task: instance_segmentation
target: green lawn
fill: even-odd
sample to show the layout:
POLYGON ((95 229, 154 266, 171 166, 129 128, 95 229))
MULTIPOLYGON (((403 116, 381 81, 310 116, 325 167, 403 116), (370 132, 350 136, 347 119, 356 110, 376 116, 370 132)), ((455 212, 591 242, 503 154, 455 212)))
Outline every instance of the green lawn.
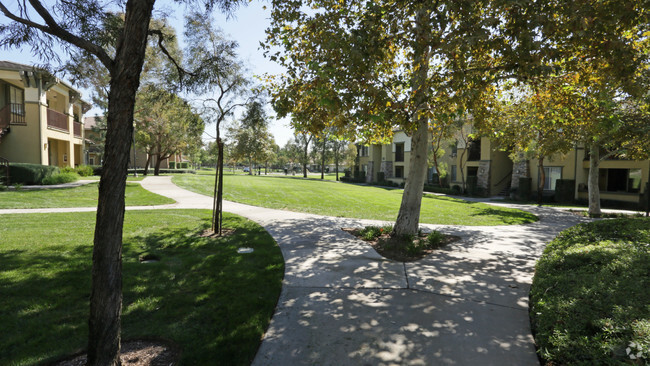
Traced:
MULTIPOLYGON (((279 176, 252 176, 224 174, 224 199, 257 206, 341 217, 395 221, 401 201, 402 190, 365 186, 328 181, 279 176)), ((503 208, 453 198, 430 195, 426 195, 422 202, 420 222, 433 224, 456 225, 500 225, 521 224, 536 221, 536 216, 520 210, 503 208)), ((212 195, 214 176, 204 175, 180 175, 173 177, 173 182, 180 186, 201 194, 212 195)))
MULTIPOLYGON (((97 205, 98 191, 98 182, 74 188, 34 190, 23 189, 16 191, 0 191, 0 209, 52 208, 71 207, 92 207, 97 205)), ((125 195, 126 206, 158 205, 175 203, 175 200, 152 193, 144 189, 138 183, 127 183, 125 195)))
POLYGON ((650 218, 605 220, 584 224, 565 230, 549 244, 537 265, 531 292, 531 319, 539 352, 546 361, 554 365, 611 365, 648 364, 650 360, 650 266, 650 218), (636 362, 627 353, 633 353, 636 362))
MULTIPOLYGON (((157 210, 153 211, 126 211, 123 259, 124 289, 122 329, 124 339, 152 337, 173 340, 183 351, 180 365, 249 365, 255 354, 279 296, 283 274, 283 259, 279 248, 267 232, 255 223, 224 212, 224 227, 237 229, 235 234, 226 238, 212 239, 197 236, 210 224, 210 210, 157 210), (138 257, 144 253, 154 254, 161 259, 156 263, 140 263, 138 257), (237 247, 254 247, 254 253, 238 255, 237 247)), ((0 236, 0 325, 0 365, 35 365, 72 353, 86 345, 90 287, 92 242, 95 213, 58 213, 1 215, 0 236)))

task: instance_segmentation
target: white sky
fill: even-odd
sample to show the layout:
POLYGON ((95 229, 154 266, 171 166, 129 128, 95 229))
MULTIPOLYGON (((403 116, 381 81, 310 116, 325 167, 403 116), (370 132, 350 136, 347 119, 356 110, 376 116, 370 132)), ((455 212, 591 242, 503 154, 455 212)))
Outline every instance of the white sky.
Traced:
MULTIPOLYGON (((215 20, 227 38, 236 40, 239 44, 239 51, 240 57, 247 65, 251 73, 250 77, 267 73, 272 74, 279 74, 283 69, 276 64, 264 58, 262 52, 259 48, 259 42, 265 39, 265 30, 270 23, 270 3, 266 1, 252 1, 236 10, 230 18, 215 12, 215 20)), ((277 144, 283 146, 293 135, 293 130, 289 125, 288 119, 276 120, 270 105, 267 109, 270 120, 270 131, 274 136, 277 144)), ((161 10, 177 9, 177 11, 167 19, 175 27, 180 44, 183 48, 183 6, 174 5, 170 0, 158 0, 154 9, 161 10)), ((8 50, 0 49, 0 60, 4 60, 28 64, 41 64, 45 62, 31 55, 29 48, 19 50, 8 50)), ((101 112, 97 109, 93 109, 86 115, 93 115, 101 112)), ((207 126, 206 130, 210 133, 215 126, 207 126)), ((7 22, 6 18, 0 17, 1 24, 7 22)))

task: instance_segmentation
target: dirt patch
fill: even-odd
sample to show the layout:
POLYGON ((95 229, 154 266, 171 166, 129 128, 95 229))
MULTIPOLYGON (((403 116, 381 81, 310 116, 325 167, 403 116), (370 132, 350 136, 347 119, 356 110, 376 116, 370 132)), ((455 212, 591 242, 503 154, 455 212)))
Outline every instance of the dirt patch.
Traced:
MULTIPOLYGON (((123 366, 165 366, 176 365, 180 356, 180 352, 177 347, 166 341, 158 340, 133 340, 122 342, 120 359, 123 366)), ((50 366, 85 366, 87 359, 86 353, 76 355, 64 360, 53 363, 50 366)))
POLYGON ((236 229, 232 229, 222 228, 222 232, 221 235, 209 229, 204 230, 199 236, 202 237, 214 238, 218 238, 227 237, 234 234, 236 229))
POLYGON ((362 229, 354 228, 342 228, 342 230, 347 232, 368 243, 381 255, 386 258, 402 262, 409 262, 416 261, 425 257, 437 250, 451 243, 461 240, 460 236, 448 235, 442 235, 441 241, 433 248, 427 241, 427 234, 421 234, 417 236, 410 242, 408 239, 391 237, 389 233, 384 233, 373 240, 365 240, 361 234, 362 229))

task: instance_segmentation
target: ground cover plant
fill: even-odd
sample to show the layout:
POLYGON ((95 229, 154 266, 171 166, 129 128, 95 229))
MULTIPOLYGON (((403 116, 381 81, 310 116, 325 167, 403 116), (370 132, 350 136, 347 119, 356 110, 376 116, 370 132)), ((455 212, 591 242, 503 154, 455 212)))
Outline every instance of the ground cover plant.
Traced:
POLYGON ((445 235, 435 229, 429 233, 425 233, 420 230, 416 236, 412 236, 395 237, 390 235, 393 229, 391 225, 381 227, 377 226, 367 226, 363 228, 343 228, 343 230, 369 243, 378 253, 384 257, 398 261, 405 262, 416 261, 426 256, 450 243, 460 240, 459 236, 445 235))
POLYGON ((647 364, 650 360, 650 261, 650 220, 643 218, 604 220, 581 225, 565 230, 548 245, 537 265, 531 292, 531 321, 539 353, 550 365, 582 365, 647 364))
MULTIPOLYGON (((224 225, 235 230, 232 235, 222 238, 200 237, 201 232, 210 225, 210 210, 154 210, 148 211, 127 211, 125 219, 123 260, 124 282, 124 297, 122 335, 124 340, 154 337, 170 340, 182 349, 180 364, 191 365, 250 365, 272 314, 280 292, 283 273, 283 259, 279 248, 272 238, 257 224, 234 215, 224 213, 224 225), (160 261, 142 264, 139 259, 146 254, 154 256, 160 261), (253 253, 238 254, 237 249, 242 246, 253 248, 253 253)), ((87 340, 93 230, 96 214, 88 213, 30 214, 2 215, 3 224, 0 228, 0 297, 6 300, 0 308, 0 322, 3 330, 0 334, 0 365, 31 365, 45 363, 85 347, 87 340)))
MULTIPOLYGON (((93 207, 97 206, 98 191, 98 183, 92 183, 81 187, 54 189, 42 189, 36 190, 28 189, 10 190, 0 191, 0 209, 54 208, 71 207, 93 207)), ((125 197, 126 206, 158 205, 176 203, 172 199, 150 192, 144 189, 138 183, 127 183, 125 197)))
MULTIPOLYGON (((390 221, 394 221, 397 215, 402 196, 402 190, 308 179, 287 178, 280 176, 262 176, 224 175, 224 199, 232 201, 264 207, 332 216, 390 221)), ((519 210, 499 207, 443 196, 425 195, 423 199, 420 219, 421 223, 452 225, 508 225, 529 223, 537 220, 535 215, 519 210)), ((173 182, 184 188, 209 196, 213 194, 213 176, 205 175, 180 175, 173 177, 173 182)))

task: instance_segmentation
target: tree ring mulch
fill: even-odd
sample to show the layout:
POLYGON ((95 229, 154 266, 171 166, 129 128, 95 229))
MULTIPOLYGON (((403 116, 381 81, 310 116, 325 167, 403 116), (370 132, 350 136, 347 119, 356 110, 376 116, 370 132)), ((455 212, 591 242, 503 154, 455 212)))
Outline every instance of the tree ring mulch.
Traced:
POLYGON ((235 229, 222 228, 222 232, 220 236, 217 232, 212 231, 211 229, 207 229, 201 232, 200 237, 217 238, 227 237, 232 235, 235 233, 235 229))
MULTIPOLYGON (((120 358, 122 366, 165 366, 176 365, 180 357, 180 352, 179 348, 169 341, 161 340, 142 340, 135 340, 123 341, 121 345, 121 351, 120 358)), ((85 366, 87 359, 87 353, 81 353, 67 358, 63 360, 52 363, 51 366, 85 366)))
POLYGON ((381 235, 374 240, 370 241, 364 239, 360 234, 362 229, 358 228, 342 228, 342 230, 349 233, 371 245, 377 253, 386 258, 402 262, 411 262, 419 260, 429 255, 439 249, 451 243, 462 240, 460 236, 448 235, 443 234, 442 240, 437 247, 433 248, 429 247, 427 241, 427 234, 422 233, 413 239, 414 246, 417 247, 417 251, 408 251, 406 248, 408 244, 407 239, 391 237, 388 232, 381 235))

